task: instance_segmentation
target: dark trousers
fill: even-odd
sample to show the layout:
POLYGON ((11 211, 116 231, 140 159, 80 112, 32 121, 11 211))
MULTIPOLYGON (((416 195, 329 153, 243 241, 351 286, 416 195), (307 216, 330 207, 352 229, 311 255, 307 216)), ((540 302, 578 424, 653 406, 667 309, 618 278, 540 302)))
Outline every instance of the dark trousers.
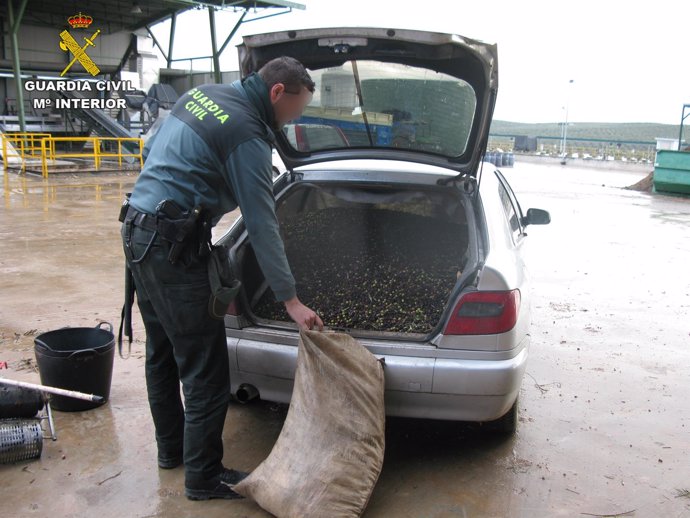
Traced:
POLYGON ((221 472, 223 455, 222 432, 230 396, 228 355, 223 321, 214 319, 209 315, 208 306, 210 291, 207 269, 207 258, 201 258, 193 253, 184 253, 174 265, 168 261, 170 243, 157 235, 143 261, 136 263, 132 261, 141 257, 151 241, 154 232, 125 223, 122 228, 125 254, 133 276, 138 303, 146 331, 146 356, 145 369, 148 398, 155 427, 159 456, 166 457, 183 456, 186 482, 210 479, 221 472), (180 380, 184 396, 184 408, 180 394, 180 380))

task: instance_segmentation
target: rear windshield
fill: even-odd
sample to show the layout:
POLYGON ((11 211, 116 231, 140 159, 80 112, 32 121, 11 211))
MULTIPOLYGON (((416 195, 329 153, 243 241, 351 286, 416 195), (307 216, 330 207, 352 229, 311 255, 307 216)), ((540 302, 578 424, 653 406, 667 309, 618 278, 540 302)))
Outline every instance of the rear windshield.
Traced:
POLYGON ((287 140, 295 150, 311 152, 327 149, 351 147, 397 148, 428 152, 452 157, 462 155, 466 148, 475 112, 476 98, 473 88, 465 81, 432 70, 394 63, 354 60, 337 67, 309 71, 316 84, 313 100, 300 118, 283 128, 287 140))

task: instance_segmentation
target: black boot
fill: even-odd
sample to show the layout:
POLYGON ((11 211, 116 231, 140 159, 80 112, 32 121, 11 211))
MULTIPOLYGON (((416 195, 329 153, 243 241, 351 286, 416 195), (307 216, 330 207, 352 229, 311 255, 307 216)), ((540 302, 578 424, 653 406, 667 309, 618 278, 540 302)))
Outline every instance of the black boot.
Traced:
POLYGON ((185 494, 189 500, 225 499, 240 499, 244 497, 233 491, 232 487, 248 476, 248 473, 225 468, 224 471, 215 477, 207 481, 190 483, 185 483, 185 494))

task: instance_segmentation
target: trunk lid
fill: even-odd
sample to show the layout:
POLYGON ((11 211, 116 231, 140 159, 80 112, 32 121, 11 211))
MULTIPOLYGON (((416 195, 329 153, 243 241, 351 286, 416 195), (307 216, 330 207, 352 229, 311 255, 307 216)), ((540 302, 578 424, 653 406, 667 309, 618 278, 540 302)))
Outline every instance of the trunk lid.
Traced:
POLYGON ((497 91, 497 57, 496 46, 450 34, 381 28, 333 28, 277 32, 244 37, 238 48, 242 75, 246 76, 274 58, 285 55, 295 57, 308 68, 316 84, 313 100, 302 116, 277 136, 277 148, 289 169, 320 162, 347 159, 393 159, 441 166, 476 178, 485 149, 497 91), (309 136, 297 141, 296 134, 309 136))

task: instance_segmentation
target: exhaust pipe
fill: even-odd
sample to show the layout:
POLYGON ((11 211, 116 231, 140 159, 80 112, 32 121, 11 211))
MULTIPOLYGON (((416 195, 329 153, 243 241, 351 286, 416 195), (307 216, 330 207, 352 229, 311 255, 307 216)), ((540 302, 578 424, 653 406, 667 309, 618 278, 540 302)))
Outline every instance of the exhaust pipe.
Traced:
POLYGON ((259 394, 257 388, 252 385, 246 384, 242 384, 238 389, 235 395, 236 399, 241 403, 244 404, 254 399, 258 398, 259 394))

